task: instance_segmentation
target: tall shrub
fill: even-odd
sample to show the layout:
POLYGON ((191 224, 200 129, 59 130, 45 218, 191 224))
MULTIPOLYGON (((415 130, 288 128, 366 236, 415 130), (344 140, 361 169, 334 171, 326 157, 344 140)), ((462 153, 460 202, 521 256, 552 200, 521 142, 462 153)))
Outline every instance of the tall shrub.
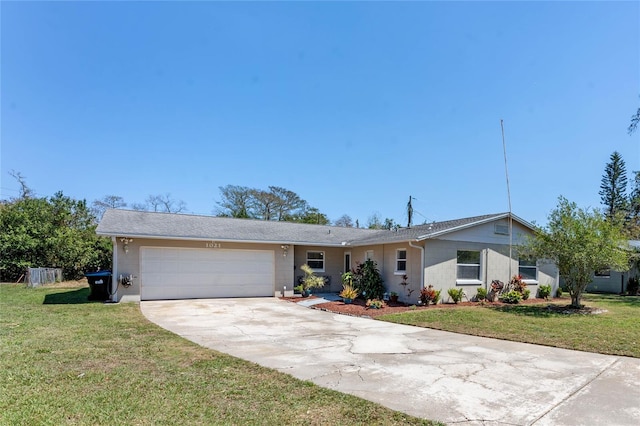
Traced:
POLYGON ((369 259, 357 266, 354 277, 354 285, 360 293, 367 299, 382 298, 385 290, 384 283, 375 261, 369 259))
POLYGON ((0 202, 0 278, 4 281, 16 281, 25 271, 27 267, 62 267, 64 277, 68 279, 80 278, 84 271, 100 268, 109 268, 111 263, 111 242, 108 238, 98 237, 95 233, 95 219, 84 201, 75 200, 58 192, 51 198, 22 198, 0 202))

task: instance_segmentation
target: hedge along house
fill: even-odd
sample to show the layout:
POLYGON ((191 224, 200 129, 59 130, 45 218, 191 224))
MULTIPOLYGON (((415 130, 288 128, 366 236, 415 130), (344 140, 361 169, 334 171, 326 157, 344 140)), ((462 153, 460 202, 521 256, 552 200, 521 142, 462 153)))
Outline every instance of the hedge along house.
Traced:
MULTIPOLYGON (((113 238, 114 301, 167 299, 272 296, 290 292, 302 275, 301 266, 307 262, 318 275, 325 277, 326 285, 321 291, 338 292, 342 289, 341 274, 367 259, 375 260, 382 275, 387 291, 396 291, 404 302, 416 303, 420 288, 430 284, 446 293, 447 288, 463 287, 469 299, 474 296, 478 287, 488 287, 493 279, 508 281, 511 275, 522 273, 534 294, 538 284, 550 284, 557 289, 557 272, 555 266, 518 258, 516 252, 509 259, 509 213, 480 216, 392 230, 375 230, 282 222, 122 210, 113 209, 105 213, 97 229, 97 234, 113 238), (409 285, 401 286, 405 274, 409 285)), ((533 233, 533 226, 515 216, 512 216, 514 245, 523 241, 524 236, 533 233)))

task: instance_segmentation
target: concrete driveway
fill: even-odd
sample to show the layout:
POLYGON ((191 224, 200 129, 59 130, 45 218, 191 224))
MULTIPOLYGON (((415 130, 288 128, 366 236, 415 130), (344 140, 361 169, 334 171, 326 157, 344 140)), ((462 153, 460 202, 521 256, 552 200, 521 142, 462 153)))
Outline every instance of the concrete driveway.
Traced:
POLYGON ((640 424, 640 359, 603 355, 469 336, 318 311, 274 298, 248 299, 219 299, 141 302, 142 313, 151 321, 200 345, 269 367, 324 387, 351 394, 418 417, 470 425, 636 425, 640 424))

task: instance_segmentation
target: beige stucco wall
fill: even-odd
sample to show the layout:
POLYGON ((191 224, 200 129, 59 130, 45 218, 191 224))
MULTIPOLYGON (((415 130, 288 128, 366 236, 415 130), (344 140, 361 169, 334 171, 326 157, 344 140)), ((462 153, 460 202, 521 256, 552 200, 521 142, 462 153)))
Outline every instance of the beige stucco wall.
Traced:
POLYGON ((210 248, 206 246, 212 241, 194 241, 154 239, 134 238, 132 242, 128 243, 128 253, 124 251, 123 244, 119 239, 115 239, 114 262, 114 281, 121 275, 133 275, 133 281, 131 286, 127 288, 120 285, 117 292, 118 300, 125 296, 135 298, 140 296, 140 247, 194 248, 213 250, 219 249, 240 250, 272 250, 275 254, 275 283, 274 292, 279 291, 286 285, 288 290, 292 288, 294 280, 293 273, 294 258, 291 246, 287 251, 287 256, 284 256, 284 251, 279 244, 262 244, 240 243, 217 242, 217 248, 210 248))
POLYGON ((325 268, 324 272, 317 272, 316 275, 321 276, 326 276, 330 277, 330 284, 321 289, 315 289, 311 292, 337 292, 342 289, 341 278, 343 272, 344 256, 345 249, 341 247, 298 246, 295 246, 295 252, 294 261, 292 265, 292 269, 295 282, 297 283, 298 278, 304 275, 300 268, 307 262, 307 251, 320 251, 324 252, 325 268))

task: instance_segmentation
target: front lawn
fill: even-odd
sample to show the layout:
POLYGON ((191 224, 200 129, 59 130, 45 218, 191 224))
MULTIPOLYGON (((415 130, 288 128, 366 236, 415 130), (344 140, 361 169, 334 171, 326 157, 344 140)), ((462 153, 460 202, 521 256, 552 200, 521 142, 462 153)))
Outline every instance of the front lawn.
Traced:
POLYGON ((582 301, 588 306, 607 310, 607 312, 595 315, 567 314, 560 313, 547 309, 549 303, 556 305, 566 305, 570 303, 569 299, 555 299, 551 302, 533 305, 507 305, 496 307, 457 307, 453 309, 443 309, 433 308, 396 314, 385 315, 377 318, 387 321, 480 336, 607 354, 623 355, 640 358, 640 297, 587 294, 582 301))
POLYGON ((88 288, 49 288, 28 289, 21 285, 1 284, 0 289, 0 424, 139 424, 278 424, 433 424, 355 397, 328 390, 281 373, 201 347, 156 326, 142 317, 138 304, 117 304, 87 303, 88 288))

